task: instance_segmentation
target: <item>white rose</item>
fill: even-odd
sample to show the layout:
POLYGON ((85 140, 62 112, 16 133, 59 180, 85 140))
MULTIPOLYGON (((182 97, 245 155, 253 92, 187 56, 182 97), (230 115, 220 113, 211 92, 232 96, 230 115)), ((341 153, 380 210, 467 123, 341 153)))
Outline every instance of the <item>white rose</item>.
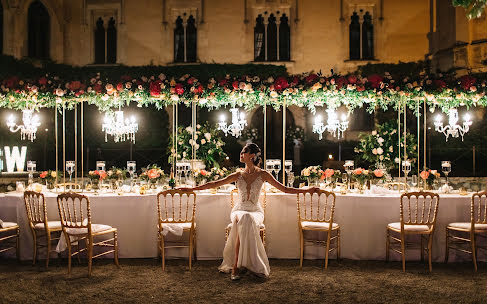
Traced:
POLYGON ((372 151, 373 154, 376 155, 377 155, 377 150, 375 147, 372 151))
POLYGON ((399 163, 400 161, 400 159, 396 157, 394 160, 395 163, 399 163))
POLYGON ((379 158, 381 161, 384 160, 384 156, 382 155, 381 154, 379 158))
POLYGON ((384 141, 385 140, 381 137, 378 138, 378 142, 382 147, 382 145, 384 141))
POLYGON ((377 152, 379 155, 383 154, 383 149, 379 147, 377 150, 377 152))
POLYGON ((191 139, 190 138, 189 143, 190 145, 194 145, 194 141, 191 139))
POLYGON ((195 149, 199 149, 200 144, 199 146, 199 144, 195 144, 195 149))
POLYGON ((206 140, 204 139, 203 140, 202 138, 201 143, 203 146, 206 142, 206 140))
POLYGON ((377 132, 375 129, 374 132, 373 130, 371 134, 375 136, 376 134, 377 136, 377 132))
POLYGON ((389 148, 389 152, 391 152, 392 154, 393 150, 393 146, 390 146, 389 148))
POLYGON ((186 130, 188 133, 192 133, 193 131, 192 127, 188 126, 187 128, 186 126, 186 130))
POLYGON ((182 155, 184 159, 186 156, 186 152, 185 153, 184 151, 182 155))
POLYGON ((207 140, 211 140, 211 134, 209 133, 205 133, 204 135, 206 139, 207 140))

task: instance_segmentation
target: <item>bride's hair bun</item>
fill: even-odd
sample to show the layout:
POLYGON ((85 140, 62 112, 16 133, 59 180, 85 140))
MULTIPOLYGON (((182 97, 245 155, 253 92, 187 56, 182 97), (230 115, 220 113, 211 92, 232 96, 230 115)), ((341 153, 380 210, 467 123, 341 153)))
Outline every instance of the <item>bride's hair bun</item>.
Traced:
POLYGON ((258 145, 257 145, 254 143, 250 143, 245 146, 245 147, 247 151, 251 154, 255 154, 255 156, 253 160, 255 166, 256 166, 260 167, 262 161, 261 150, 258 145))

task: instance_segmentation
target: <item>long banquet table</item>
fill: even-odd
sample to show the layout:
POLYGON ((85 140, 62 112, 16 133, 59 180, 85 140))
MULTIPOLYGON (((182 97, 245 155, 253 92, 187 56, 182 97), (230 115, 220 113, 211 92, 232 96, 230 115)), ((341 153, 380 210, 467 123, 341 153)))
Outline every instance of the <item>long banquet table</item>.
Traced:
MULTIPOLYGON (((337 194, 335 216, 335 220, 341 227, 341 258, 371 260, 384 260, 385 254, 386 224, 399 221, 399 194, 378 195, 370 194, 350 194, 344 195, 337 194)), ((87 194, 91 200, 92 222, 109 225, 118 228, 119 244, 119 253, 121 258, 142 258, 157 256, 156 233, 157 213, 156 195, 116 194, 87 194)), ((299 258, 299 238, 297 220, 296 195, 280 193, 267 193, 266 232, 267 253, 270 258, 299 258)), ((224 229, 229 224, 230 198, 228 193, 201 193, 197 194, 196 224, 197 238, 197 259, 221 259, 225 241, 224 229)), ((448 222, 469 221, 470 196, 461 196, 457 194, 440 194, 440 201, 433 247, 433 260, 443 262, 445 247, 445 228, 448 222)), ((21 260, 32 259, 32 237, 28 225, 22 193, 13 192, 0 195, 0 220, 18 222, 21 228, 21 260)), ((46 192, 49 220, 59 220, 55 193, 46 192)), ((325 251, 321 248, 306 247, 306 258, 322 258, 325 251)), ((166 251, 168 256, 185 256, 187 252, 166 251)), ((419 251, 411 251, 408 255, 408 259, 419 259, 419 251)), ((456 258, 455 253, 450 252, 451 261, 456 258)), ((399 256, 393 253, 392 258, 397 260, 399 256)), ((470 260, 463 255, 459 259, 470 260)))

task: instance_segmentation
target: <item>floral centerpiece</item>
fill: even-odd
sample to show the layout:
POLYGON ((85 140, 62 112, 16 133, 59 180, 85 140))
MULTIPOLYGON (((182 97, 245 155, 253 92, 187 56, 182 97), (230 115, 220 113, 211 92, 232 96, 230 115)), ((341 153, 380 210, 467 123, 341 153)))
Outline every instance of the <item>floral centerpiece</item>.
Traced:
POLYGON ((423 170, 420 174, 421 179, 425 182, 428 187, 428 188, 432 188, 433 184, 439 179, 441 175, 436 171, 438 170, 433 170, 426 168, 426 170, 423 170))
POLYGON ((209 181, 213 181, 218 180, 224 178, 233 172, 235 170, 224 168, 226 167, 220 168, 215 168, 215 167, 211 169, 207 177, 208 182, 209 181))
POLYGON ((310 166, 305 168, 301 170, 301 174, 299 177, 300 180, 305 181, 305 179, 308 183, 308 185, 311 185, 311 183, 316 183, 321 176, 323 175, 323 171, 319 165, 317 166, 310 166))
POLYGON ((92 185, 92 188, 95 189, 99 188, 99 184, 105 179, 106 179, 108 175, 107 175, 106 171, 102 170, 93 170, 95 171, 90 171, 88 172, 88 176, 92 185))
POLYGON ((153 165, 148 165, 147 167, 142 169, 142 172, 140 176, 141 180, 147 181, 147 182, 151 184, 151 187, 154 187, 157 182, 162 179, 165 178, 165 174, 163 170, 156 164, 151 164, 153 165))
MULTIPOLYGON (((196 159, 203 160, 207 168, 219 167, 221 162, 225 159, 226 155, 222 148, 225 144, 219 136, 218 129, 206 122, 202 127, 198 123, 194 142, 192 137, 193 131, 192 127, 178 128, 177 142, 178 146, 177 147, 178 159, 190 159, 192 156, 192 148, 195 147, 196 153, 196 159)), ((168 148, 169 155, 169 162, 171 162, 176 151, 172 149, 171 144, 168 148)), ((169 142, 172 142, 172 136, 171 138, 169 142)))
POLYGON ((41 172, 39 176, 41 180, 45 183, 48 189, 53 189, 54 187, 54 183, 56 179, 57 176, 61 177, 59 173, 59 172, 52 170, 47 170, 49 171, 45 171, 41 172))
POLYGON ((193 175, 196 183, 199 184, 203 183, 207 178, 209 176, 209 172, 207 170, 203 169, 196 169, 194 170, 193 171, 193 175))
MULTIPOLYGON (((376 165, 378 167, 381 165, 390 170, 399 167, 400 159, 399 159, 397 123, 391 122, 387 122, 376 126, 376 130, 372 131, 370 134, 366 133, 360 133, 359 138, 360 140, 358 146, 355 147, 354 152, 359 153, 357 157, 359 160, 363 160, 372 165, 376 165)), ((406 152, 413 165, 416 163, 416 158, 412 157, 417 154, 417 142, 413 135, 408 132, 406 134, 406 152)), ((404 149, 404 142, 401 138, 400 150, 402 158, 403 157, 404 149)))
POLYGON ((354 169, 352 172, 352 178, 356 180, 359 184, 360 186, 360 190, 363 190, 368 179, 369 180, 371 178, 370 174, 370 170, 367 170, 359 167, 359 168, 354 169))
POLYGON ((341 173, 340 170, 336 170, 328 168, 324 170, 325 171, 321 170, 320 182, 321 181, 325 180, 328 184, 329 183, 332 188, 334 188, 334 186, 337 180, 341 177, 341 173))
POLYGON ((386 179, 386 175, 383 169, 379 168, 373 170, 371 174, 370 175, 371 179, 378 181, 380 183, 381 183, 386 179))
POLYGON ((123 180, 125 179, 127 174, 127 170, 113 166, 110 170, 107 171, 107 178, 112 181, 123 180))

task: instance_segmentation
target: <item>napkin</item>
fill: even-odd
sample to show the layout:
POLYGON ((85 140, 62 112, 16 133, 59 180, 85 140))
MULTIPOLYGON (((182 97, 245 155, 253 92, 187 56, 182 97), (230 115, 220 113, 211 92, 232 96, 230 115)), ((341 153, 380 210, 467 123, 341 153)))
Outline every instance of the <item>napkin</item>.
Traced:
POLYGON ((442 193, 451 193, 453 189, 454 188, 446 184, 444 184, 444 185, 440 187, 439 191, 442 193))
MULTIPOLYGON (((67 248, 67 244, 64 233, 61 233, 61 236, 56 247, 56 252, 60 253, 66 250, 67 248)), ((77 241, 80 237, 70 235, 70 240, 71 240, 73 245, 77 245, 78 243, 77 241)), ((85 218, 82 223, 82 225, 86 226, 88 223, 88 218, 85 218)))

